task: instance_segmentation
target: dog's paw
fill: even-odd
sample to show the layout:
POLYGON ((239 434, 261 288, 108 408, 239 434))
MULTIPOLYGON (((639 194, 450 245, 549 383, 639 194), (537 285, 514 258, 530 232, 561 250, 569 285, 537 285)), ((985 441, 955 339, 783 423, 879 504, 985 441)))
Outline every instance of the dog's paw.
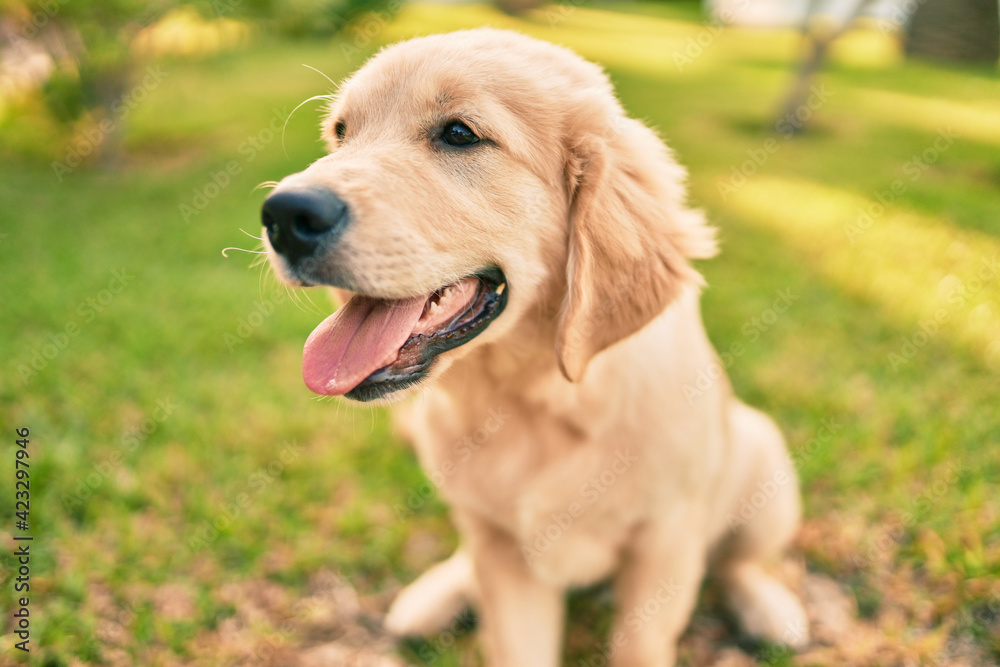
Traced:
POLYGON ((745 633, 752 637, 798 649, 806 647, 810 642, 809 620, 803 606, 797 597, 782 584, 755 565, 746 565, 731 573, 728 593, 730 604, 745 633))
POLYGON ((392 634, 400 637, 429 636, 447 628, 472 600, 473 586, 473 575, 471 563, 464 553, 458 552, 449 559, 433 567, 399 593, 391 606, 383 624, 384 628, 392 634))

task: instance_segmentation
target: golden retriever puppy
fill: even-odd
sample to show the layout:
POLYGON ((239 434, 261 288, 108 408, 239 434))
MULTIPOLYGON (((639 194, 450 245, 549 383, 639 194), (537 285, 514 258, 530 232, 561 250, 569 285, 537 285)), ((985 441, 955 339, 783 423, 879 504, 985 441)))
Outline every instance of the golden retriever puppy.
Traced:
POLYGON ((677 640, 689 620, 706 568, 714 569, 745 632, 798 646, 809 641, 805 613, 795 596, 765 572, 763 563, 781 552, 795 533, 800 512, 797 483, 780 434, 769 418, 736 400, 701 324, 698 303, 700 277, 689 261, 715 254, 714 234, 701 213, 685 206, 684 171, 652 130, 625 115, 603 70, 563 48, 512 32, 481 29, 414 39, 383 50, 341 86, 322 129, 330 153, 277 185, 262 207, 268 251, 276 272, 291 285, 337 287, 345 304, 310 334, 303 353, 304 381, 313 392, 364 401, 393 401, 416 392, 405 425, 427 474, 450 505, 462 541, 458 552, 400 593, 386 618, 386 628, 400 635, 433 633, 469 603, 477 610, 488 663, 495 667, 554 667, 560 663, 565 591, 614 576, 618 615, 606 652, 615 666, 658 667, 674 664, 677 640))

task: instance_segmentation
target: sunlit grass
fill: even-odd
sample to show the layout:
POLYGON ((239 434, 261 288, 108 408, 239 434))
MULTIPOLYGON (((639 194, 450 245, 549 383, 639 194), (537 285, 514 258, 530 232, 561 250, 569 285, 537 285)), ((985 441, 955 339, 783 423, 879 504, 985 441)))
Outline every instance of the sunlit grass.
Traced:
MULTIPOLYGON (((911 322, 935 320, 937 335, 955 345, 968 344, 984 362, 997 363, 996 352, 1000 339, 1000 241, 994 236, 974 231, 958 229, 945 218, 931 218, 891 204, 898 196, 889 186, 865 199, 844 191, 794 179, 760 176, 749 186, 733 194, 726 206, 743 218, 775 231, 813 262, 815 267, 845 292, 878 303, 887 320, 904 327, 911 322)), ((899 188, 915 187, 908 177, 899 188)))
POLYGON ((858 68, 882 68, 900 66, 903 61, 898 42, 899 34, 884 29, 876 22, 861 24, 861 29, 849 31, 834 42, 831 48, 831 60, 836 63, 858 68))
POLYGON ((901 125, 925 132, 935 133, 948 128, 964 139, 988 143, 1000 149, 1000 100, 995 96, 996 90, 983 91, 982 96, 977 95, 971 99, 958 101, 885 90, 861 90, 854 91, 852 97, 865 113, 887 122, 901 125))

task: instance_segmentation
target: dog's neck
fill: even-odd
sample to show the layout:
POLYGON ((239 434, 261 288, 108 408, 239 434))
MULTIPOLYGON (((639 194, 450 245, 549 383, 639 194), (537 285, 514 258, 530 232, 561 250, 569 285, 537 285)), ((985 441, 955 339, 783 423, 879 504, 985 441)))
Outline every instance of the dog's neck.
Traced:
MULTIPOLYGON (((597 354, 579 382, 570 382, 561 372, 557 356, 555 311, 529 311, 500 340, 478 347, 459 359, 436 380, 431 390, 445 392, 455 403, 479 402, 484 409, 500 404, 529 406, 572 419, 582 431, 601 430, 606 416, 642 400, 644 394, 666 383, 677 387, 696 383, 701 373, 714 369, 718 362, 701 323, 698 306, 699 290, 689 287, 666 311, 637 333, 597 354), (646 337, 646 347, 655 346, 660 352, 652 356, 637 354, 630 340, 646 337), (621 368, 629 368, 627 381, 621 381, 621 368), (671 350, 685 350, 684 355, 672 354, 671 350)), ((729 393, 728 381, 724 374, 712 382, 711 392, 729 393)))
MULTIPOLYGON (((486 414, 491 408, 524 408, 531 414, 562 415, 569 423, 565 425, 582 434, 598 426, 589 419, 605 411, 608 399, 589 382, 573 383, 566 379, 559 367, 556 349, 556 326, 558 306, 553 303, 538 307, 524 314, 516 325, 499 340, 478 347, 456 361, 434 382, 431 391, 443 392, 450 398, 449 402, 469 406, 476 405, 472 412, 486 414)), ((618 399, 612 396, 611 403, 618 399)))

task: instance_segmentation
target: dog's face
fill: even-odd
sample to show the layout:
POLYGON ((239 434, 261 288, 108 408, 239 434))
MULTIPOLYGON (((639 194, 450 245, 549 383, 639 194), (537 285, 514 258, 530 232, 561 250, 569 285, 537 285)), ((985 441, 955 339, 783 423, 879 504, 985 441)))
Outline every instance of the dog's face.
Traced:
MULTIPOLYGON (((553 299, 564 303, 559 341, 554 342, 565 374, 580 376, 590 356, 614 341, 576 330, 600 305, 601 287, 581 284, 606 280, 615 266, 634 271, 645 233, 631 208, 651 206, 647 201, 622 201, 631 194, 614 182, 613 170, 642 168, 642 164, 612 164, 612 145, 648 140, 663 150, 655 135, 623 115, 601 70, 561 48, 506 31, 478 30, 413 40, 388 48, 341 86, 322 129, 331 152, 303 171, 283 179, 264 203, 263 218, 271 262, 282 279, 300 286, 329 285, 354 294, 343 307, 318 327, 306 343, 303 366, 306 385, 318 393, 368 400, 397 395, 479 346, 504 338, 528 312, 553 299), (598 245, 626 244, 608 259, 598 245), (611 238, 597 240, 602 224, 611 238)), ((640 295, 638 316, 626 315, 625 336, 647 321, 691 274, 675 247, 670 259, 674 285, 654 280, 652 297, 640 295)), ((648 274, 635 289, 650 288, 648 274)))

